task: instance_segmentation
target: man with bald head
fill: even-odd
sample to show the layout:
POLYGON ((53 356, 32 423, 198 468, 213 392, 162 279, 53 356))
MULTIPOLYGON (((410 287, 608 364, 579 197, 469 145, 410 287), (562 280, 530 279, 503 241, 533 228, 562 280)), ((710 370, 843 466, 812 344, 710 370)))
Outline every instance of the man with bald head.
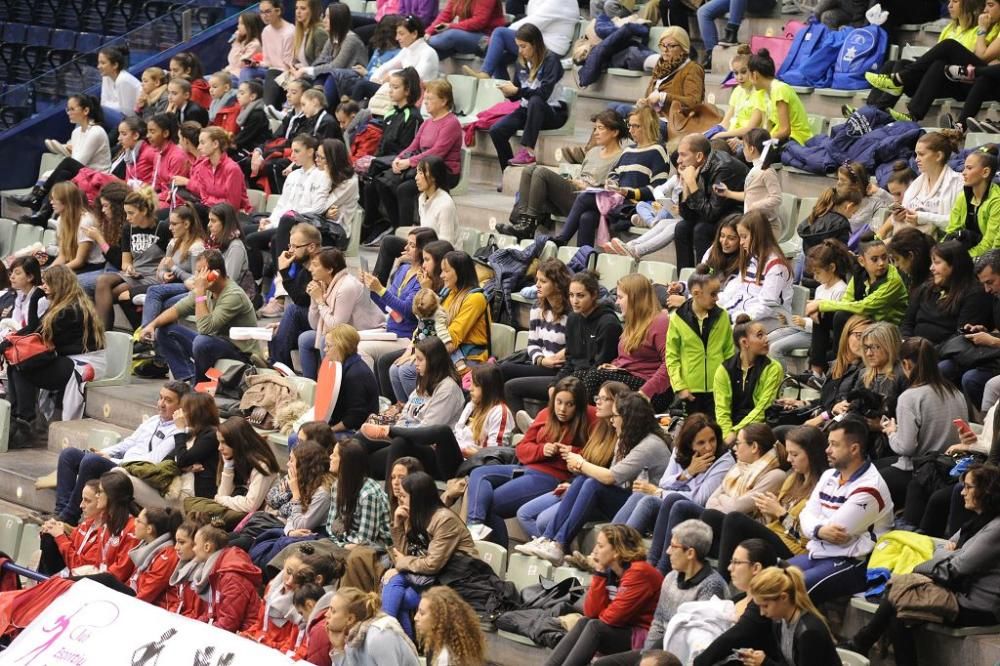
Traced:
POLYGON ((678 266, 682 268, 695 266, 712 244, 719 221, 727 215, 734 213, 742 214, 742 202, 721 196, 715 185, 724 184, 728 190, 742 192, 748 169, 746 165, 723 150, 713 150, 709 141, 699 132, 683 137, 678 148, 678 172, 682 183, 681 199, 679 207, 681 219, 675 229, 675 244, 678 266))

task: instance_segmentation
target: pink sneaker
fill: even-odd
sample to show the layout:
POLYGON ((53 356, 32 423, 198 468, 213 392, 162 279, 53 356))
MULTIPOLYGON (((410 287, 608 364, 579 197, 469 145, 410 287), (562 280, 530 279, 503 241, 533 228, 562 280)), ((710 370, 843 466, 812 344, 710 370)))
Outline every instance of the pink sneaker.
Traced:
POLYGON ((526 166, 535 164, 536 160, 535 156, 525 148, 521 148, 512 159, 508 161, 508 166, 526 166))

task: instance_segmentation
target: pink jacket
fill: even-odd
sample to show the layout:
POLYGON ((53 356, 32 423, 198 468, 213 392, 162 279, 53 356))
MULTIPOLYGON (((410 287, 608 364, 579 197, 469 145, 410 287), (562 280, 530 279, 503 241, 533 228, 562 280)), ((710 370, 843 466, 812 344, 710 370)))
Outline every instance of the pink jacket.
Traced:
POLYGON ((172 178, 176 175, 186 176, 189 172, 190 164, 187 154, 175 143, 167 141, 160 150, 154 149, 140 153, 137 171, 151 173, 150 182, 158 196, 161 206, 168 205, 172 178))
POLYGON ((246 183, 240 167, 228 155, 223 154, 217 166, 213 168, 209 159, 204 157, 195 162, 191 169, 190 178, 187 189, 198 197, 204 205, 211 206, 220 203, 229 203, 239 211, 250 212, 252 208, 247 195, 246 183))
POLYGON ((345 268, 334 276, 324 295, 322 304, 311 299, 308 315, 309 324, 316 332, 316 347, 318 350, 327 330, 341 323, 348 323, 358 330, 365 330, 383 327, 387 318, 369 296, 369 290, 345 268))

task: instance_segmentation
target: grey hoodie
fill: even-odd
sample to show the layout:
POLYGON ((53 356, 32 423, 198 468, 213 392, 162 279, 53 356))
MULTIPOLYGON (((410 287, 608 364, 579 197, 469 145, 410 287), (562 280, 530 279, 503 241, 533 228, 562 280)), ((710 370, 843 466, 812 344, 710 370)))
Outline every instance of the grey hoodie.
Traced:
MULTIPOLYGON (((959 549, 952 551, 937 549, 931 559, 916 566, 913 572, 927 575, 937 581, 947 583, 948 588, 955 590, 960 608, 996 613, 1000 607, 1000 515, 984 526, 959 549)), ((958 534, 951 540, 957 542, 958 534)))

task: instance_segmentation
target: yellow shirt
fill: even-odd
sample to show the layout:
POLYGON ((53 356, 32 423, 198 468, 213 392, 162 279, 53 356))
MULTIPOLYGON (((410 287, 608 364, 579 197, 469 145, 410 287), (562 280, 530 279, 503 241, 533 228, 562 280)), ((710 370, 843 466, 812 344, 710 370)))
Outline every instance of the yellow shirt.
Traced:
POLYGON ((454 345, 460 349, 465 345, 474 345, 477 349, 465 354, 467 360, 484 361, 489 357, 488 338, 489 315, 486 298, 481 291, 473 292, 449 292, 440 304, 449 316, 448 330, 454 345))
MULTIPOLYGON (((964 30, 953 23, 949 23, 941 32, 939 38, 939 42, 949 39, 957 41, 971 52, 974 52, 977 38, 976 32, 978 28, 977 23, 964 30)), ((994 40, 1000 32, 1000 24, 993 26, 985 38, 987 45, 994 40)))
POLYGON ((748 90, 741 86, 736 86, 732 91, 729 101, 729 105, 734 110, 730 120, 729 131, 745 128, 749 123, 754 111, 759 110, 765 118, 768 114, 766 93, 761 90, 748 90))
POLYGON ((778 123, 778 103, 783 102, 787 104, 788 108, 791 133, 789 138, 803 145, 814 136, 808 121, 807 114, 801 101, 791 86, 774 78, 770 87, 768 111, 769 130, 773 136, 778 123))

